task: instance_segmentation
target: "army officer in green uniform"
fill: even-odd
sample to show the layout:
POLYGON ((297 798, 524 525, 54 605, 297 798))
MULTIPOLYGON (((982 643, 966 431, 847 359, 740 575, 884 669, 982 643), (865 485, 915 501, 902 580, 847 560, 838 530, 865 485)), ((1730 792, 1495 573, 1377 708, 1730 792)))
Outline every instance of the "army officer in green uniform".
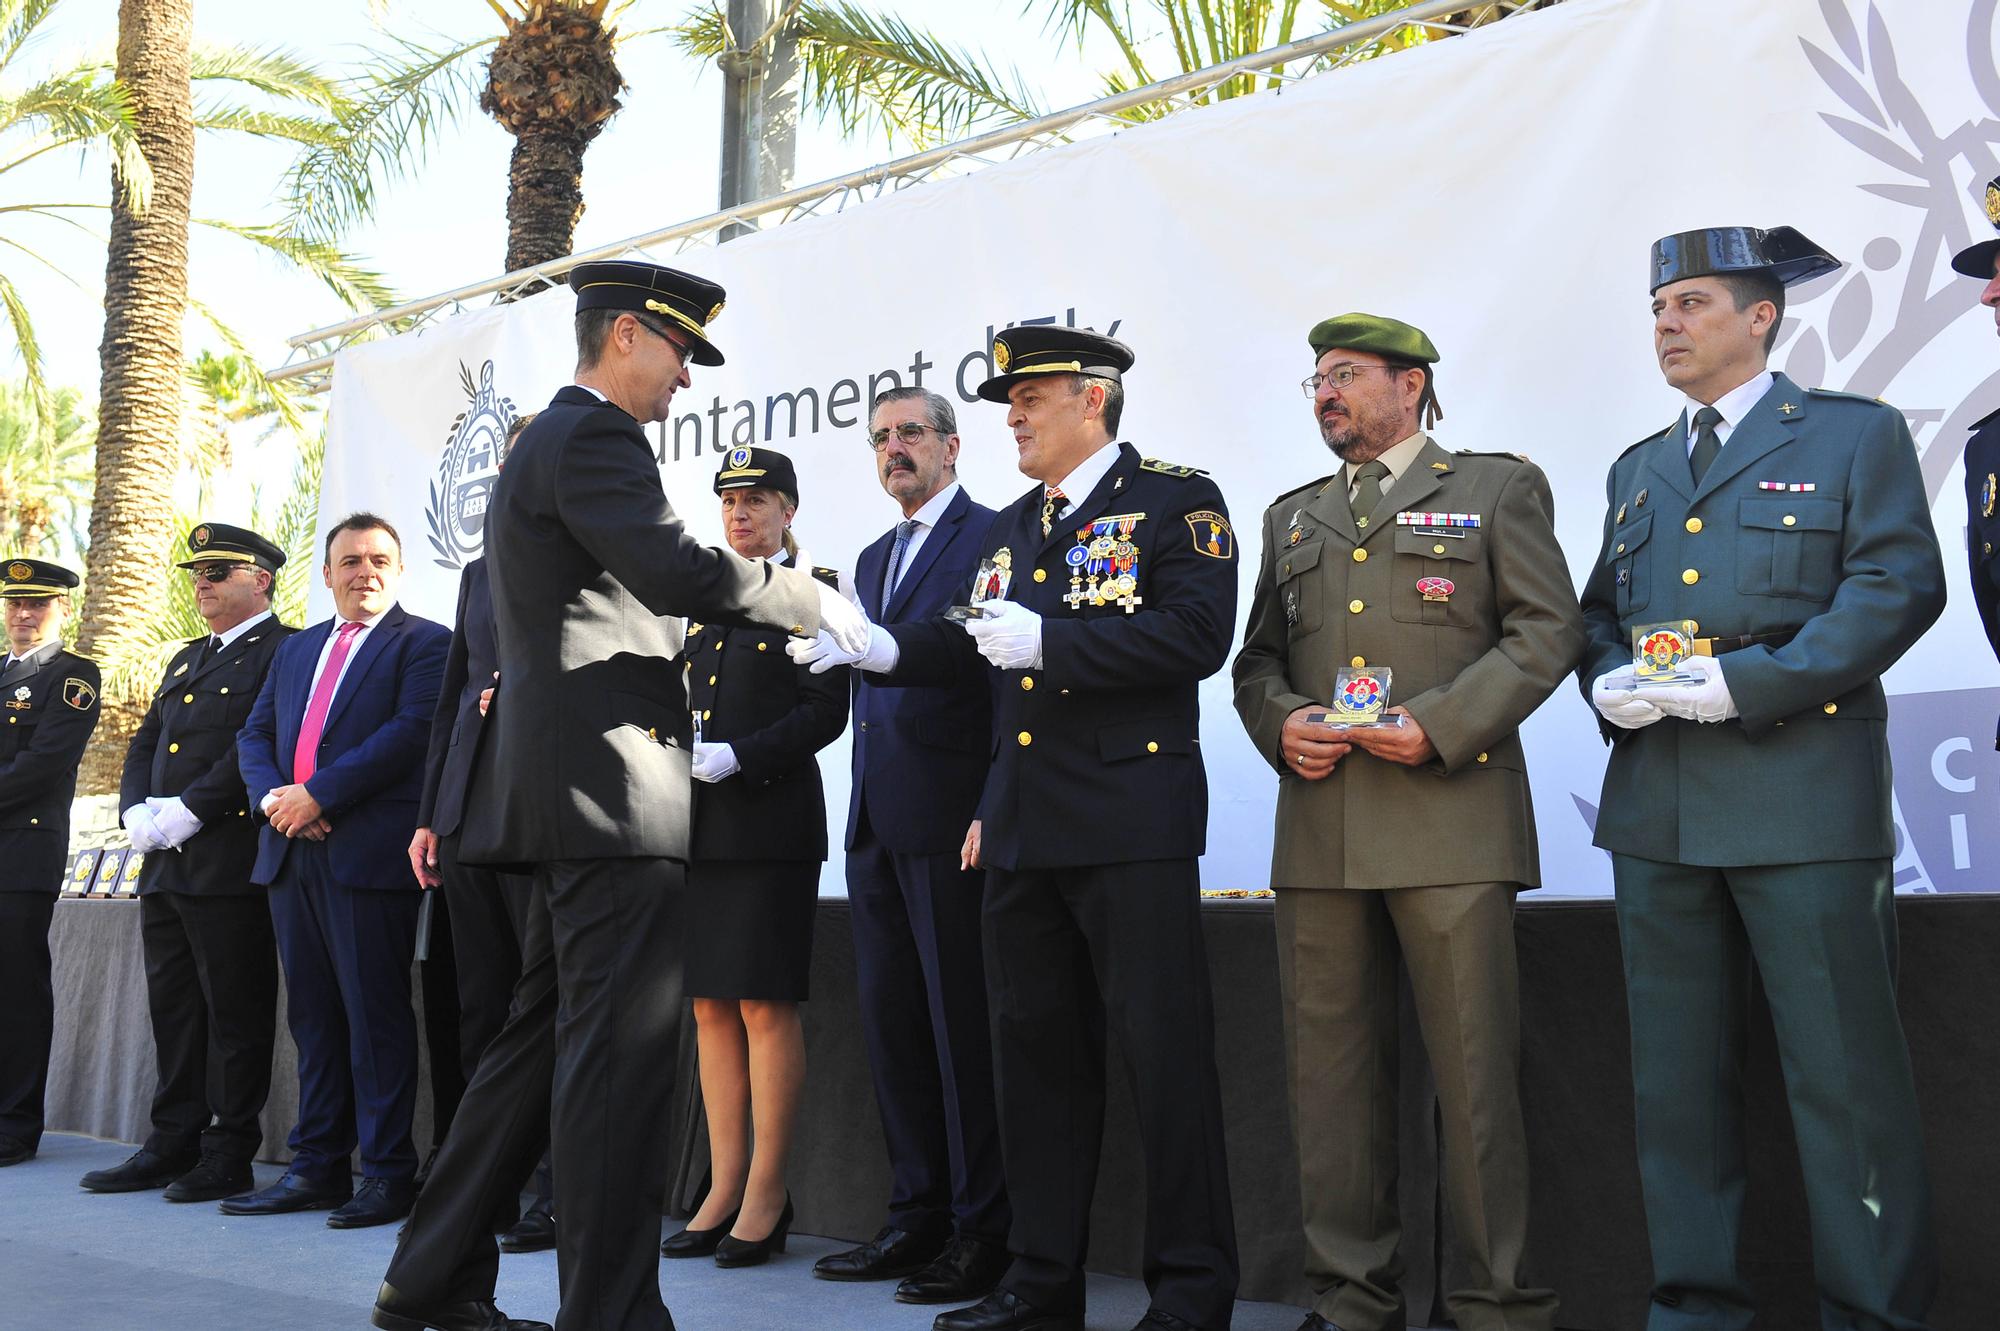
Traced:
POLYGON ((1581 598, 1591 640, 1579 677, 1612 743, 1594 841, 1612 854, 1631 1019, 1638 1147, 1655 1275, 1648 1331, 1740 1331, 1753 1325, 1757 1302, 1738 1262, 1745 1178, 1741 1084, 1750 962, 1760 971, 1772 1011, 1806 1187, 1824 1328, 1833 1331, 1922 1328, 1939 1279, 1917 1106, 1896 1000, 1890 769, 1882 675, 1941 613, 1943 568, 1912 440, 1901 413, 1875 400, 1801 387, 1765 367, 1790 284, 1837 268, 1839 262, 1790 228, 1722 227, 1667 236, 1652 247, 1654 350, 1668 384, 1686 396, 1672 425, 1629 448, 1611 465, 1603 542, 1581 598), (1693 686, 1630 689, 1635 626, 1694 621, 1693 686))
POLYGON ((1541 885, 1520 725, 1560 684, 1581 655, 1585 639, 1542 471, 1516 454, 1446 452, 1418 426, 1433 397, 1434 344, 1420 329, 1376 315, 1349 314, 1321 322, 1309 335, 1317 370, 1305 383, 1324 440, 1345 465, 1279 499, 1264 513, 1262 562, 1235 675, 1235 705, 1259 753, 1281 774, 1273 869, 1288 1056, 1300 1156, 1307 1275, 1315 1301, 1300 1331, 1399 1331, 1405 1322, 1398 1252, 1396 1103, 1398 968, 1407 970, 1437 1080, 1448 1197, 1467 1282, 1446 1299, 1463 1331, 1549 1331, 1557 1302, 1552 1291, 1528 1287, 1521 1270, 1527 1230, 1527 1161, 1518 1084, 1518 991, 1512 917, 1515 892, 1541 885), (1341 668, 1388 667, 1396 728, 1336 730, 1307 718, 1327 712, 1341 668))

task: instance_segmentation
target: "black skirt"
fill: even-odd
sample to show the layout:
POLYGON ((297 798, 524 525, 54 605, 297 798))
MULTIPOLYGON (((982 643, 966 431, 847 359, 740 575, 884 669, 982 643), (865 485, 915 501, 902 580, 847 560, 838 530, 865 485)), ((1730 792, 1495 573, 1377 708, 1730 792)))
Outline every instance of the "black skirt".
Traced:
POLYGON ((685 988, 689 997, 803 1002, 807 999, 820 864, 812 861, 710 861, 688 866, 687 885, 685 988))

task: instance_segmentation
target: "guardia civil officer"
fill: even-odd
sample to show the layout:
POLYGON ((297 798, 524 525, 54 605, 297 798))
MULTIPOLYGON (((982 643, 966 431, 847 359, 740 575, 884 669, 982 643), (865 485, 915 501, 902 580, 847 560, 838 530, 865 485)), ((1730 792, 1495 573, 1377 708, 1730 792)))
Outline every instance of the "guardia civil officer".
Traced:
POLYGON ((1380 316, 1352 313, 1323 321, 1308 334, 1316 371, 1305 382, 1323 439, 1344 466, 1277 499, 1264 514, 1262 563, 1235 673, 1235 705, 1258 751, 1280 776, 1272 875, 1312 1307, 1300 1331, 1380 1331, 1405 1325, 1397 1205, 1398 970, 1406 971, 1437 1086, 1447 1194, 1466 1284, 1445 1296, 1457 1325, 1470 1331, 1549 1331, 1557 1300, 1524 1280, 1529 1172, 1519 1090, 1518 980, 1512 919, 1515 893, 1541 885, 1530 792, 1518 728, 1573 669, 1585 646, 1582 619, 1552 523, 1553 499, 1542 471, 1517 454, 1446 452, 1418 424, 1434 406, 1435 345, 1419 328, 1380 316), (1387 667, 1394 727, 1335 730, 1309 717, 1327 714, 1343 668, 1387 667))
POLYGON ((1581 597, 1591 641, 1579 677, 1612 743, 1594 841, 1611 852, 1630 1009, 1639 1157, 1654 1265, 1650 1331, 1749 1328, 1756 1301, 1738 1261, 1744 1185, 1741 1079, 1750 962, 1756 963, 1773 1015, 1806 1189, 1824 1325, 1843 1328, 1924 1328, 1939 1271, 1911 1066, 1896 1007, 1891 788, 1882 675, 1938 616, 1945 601, 1941 560, 1912 439, 1900 412, 1875 400, 1800 386, 1765 366, 1791 284, 1838 268, 1838 261, 1791 228, 1718 227, 1666 236, 1652 247, 1653 343, 1665 379, 1685 400, 1673 424, 1628 449, 1611 465, 1603 544, 1581 597), (1697 641, 1685 668, 1701 682, 1683 689, 1631 689, 1634 628, 1691 621, 1697 641))
POLYGON ((506 1025, 488 1046, 379 1292, 373 1321, 388 1330, 489 1328, 498 1254, 489 1228, 494 1199, 521 1188, 552 1135, 563 1326, 609 1331, 657 1331, 672 1324, 659 1295, 658 1223, 667 1168, 664 1149, 682 997, 680 911, 690 823, 692 726, 678 667, 682 615, 713 625, 769 626, 811 635, 823 625, 857 651, 868 636, 865 618, 807 572, 698 545, 667 502, 643 423, 664 420, 691 364, 723 363, 707 329, 723 308, 723 289, 699 277, 645 262, 580 263, 569 275, 576 298, 577 372, 516 443, 494 489, 485 535, 501 678, 475 767, 461 849, 465 861, 525 868, 534 878, 516 1000, 506 1025))
POLYGON ((253 1189, 251 1162, 263 1136, 258 1120, 269 1090, 276 1016, 277 956, 266 890, 251 881, 259 835, 237 762, 237 733, 246 722, 279 643, 296 631, 273 616, 270 599, 286 552, 251 529, 206 521, 190 530, 184 561, 197 609, 210 631, 188 643, 169 664, 127 753, 120 788, 121 818, 135 848, 146 852, 139 880, 141 932, 158 1080, 151 1108, 151 1132, 137 1153, 118 1166, 85 1174, 80 1186, 99 1193, 163 1189, 170 1202, 215 1201, 253 1189))
POLYGON ((1200 923, 1198 860, 1206 841, 1207 789, 1199 748, 1197 685, 1227 660, 1236 598, 1236 542, 1219 489, 1197 469, 1144 458, 1117 434, 1131 349, 1089 330, 1036 326, 1010 329, 994 339, 995 377, 980 385, 981 398, 1006 403, 1023 473, 1041 482, 995 518, 975 582, 981 617, 878 627, 864 656, 829 651, 824 639, 800 655, 856 659, 891 683, 941 683, 984 660, 994 691, 997 750, 963 856, 988 868, 985 941, 1013 1262, 995 1292, 973 1307, 939 1315, 936 1331, 1077 1331, 1082 1326, 1085 1248, 1098 1159, 1107 1020, 1116 1023, 1134 1091, 1146 1181, 1145 1276, 1151 1298, 1144 1331, 1226 1331, 1239 1275, 1222 1133, 1207 960, 1200 923))
POLYGON ((79 575, 48 560, 18 557, 0 564, 0 601, 8 647, 0 672, 0 816, 0 992, 0 1167, 19 1164, 35 1157, 43 1128, 43 1113, 54 1018, 49 928, 63 879, 77 769, 98 719, 100 677, 96 663, 62 647, 61 632, 79 575))
MULTIPOLYGON (((2000 558, 1996 558, 1996 547, 2000 547, 2000 409, 1976 421, 1964 455, 1968 518, 1967 537, 1972 592, 1982 625, 1996 653, 2000 655, 2000 558)), ((1993 311, 2000 322, 2000 238, 1989 238, 1958 252, 1952 259, 1953 270, 1986 283, 1979 302, 1993 311)), ((1985 214, 1996 230, 2000 232, 2000 176, 1987 183, 1984 196, 1985 214)), ((1996 734, 1996 748, 2000 748, 2000 734, 1996 734)))

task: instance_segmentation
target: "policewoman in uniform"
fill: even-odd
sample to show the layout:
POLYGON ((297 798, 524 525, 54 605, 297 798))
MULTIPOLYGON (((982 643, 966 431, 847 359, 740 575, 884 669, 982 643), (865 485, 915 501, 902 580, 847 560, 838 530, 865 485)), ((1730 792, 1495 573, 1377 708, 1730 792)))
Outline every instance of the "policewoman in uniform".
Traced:
POLYGON ((1449 1207, 1467 1284, 1445 1297, 1463 1331, 1550 1331, 1556 1296, 1524 1280, 1529 1172, 1519 1090, 1518 980, 1512 919, 1516 892, 1540 886, 1534 819, 1518 726, 1563 682, 1583 652, 1584 635, 1543 472, 1518 454, 1446 452, 1418 424, 1435 410, 1435 346, 1419 328, 1377 315, 1349 314, 1320 322, 1307 337, 1317 364, 1306 384, 1323 438, 1345 466, 1276 500, 1263 516, 1263 559, 1235 673, 1237 710, 1260 754, 1280 775, 1272 876, 1305 1229, 1306 1273, 1315 1301, 1300 1331, 1385 1331, 1405 1325, 1397 1210, 1398 971, 1406 972, 1435 1077, 1449 1207), (1342 668, 1387 667, 1396 728, 1333 731, 1306 718, 1329 710, 1342 668))
POLYGON ((251 1162, 263 1137, 259 1118, 269 1091, 276 1021, 277 953, 266 889, 250 880, 259 843, 237 757, 237 734, 248 718, 278 646, 295 631, 272 614, 271 595, 286 552, 250 529, 206 521, 189 531, 184 569, 209 632, 189 642, 170 662, 126 755, 118 801, 132 845, 145 852, 139 883, 141 934, 158 1078, 147 1139, 127 1162, 83 1176, 81 1187, 105 1193, 163 1188, 170 1202, 216 1201, 254 1189, 251 1162))
POLYGON ((982 399, 1007 404, 1022 473, 1041 482, 995 516, 974 582, 981 618, 877 626, 867 652, 850 658, 821 638, 801 656, 859 660, 891 685, 945 683, 967 670, 985 669, 994 690, 995 752, 965 859, 988 868, 984 939, 1013 1261, 997 1290, 975 1306, 939 1315, 936 1331, 1080 1331, 1084 1306, 1084 1267, 1103 1113, 1107 1026, 1116 1023, 1139 1120, 1147 1209, 1143 1270, 1151 1301, 1142 1331, 1227 1331, 1239 1272, 1223 1142, 1208 964, 1199 917, 1199 856, 1205 848, 1209 800, 1199 745, 1198 684, 1227 661, 1238 586, 1236 540, 1218 487, 1196 468, 1144 458, 1117 434, 1131 349, 1086 329, 1024 325, 994 338, 995 376, 979 386, 982 399))
POLYGON ((62 647, 61 634, 77 573, 42 559, 14 558, 0 565, 0 611, 4 611, 7 651, 0 665, 0 863, 0 1031, 0 1167, 33 1159, 43 1130, 43 1111, 54 1019, 49 928, 64 875, 76 772, 98 718, 100 678, 97 664, 62 647))
POLYGON ((1675 421, 1625 451, 1610 467, 1603 541, 1581 597, 1590 640, 1579 678, 1611 743, 1594 842, 1611 853, 1630 1011, 1639 1159, 1654 1267, 1649 1331, 1742 1331, 1756 1319, 1756 1297, 1738 1264, 1745 1175, 1741 1078, 1751 962, 1769 999, 1803 1171, 1824 1327, 1856 1331, 1923 1329, 1939 1275, 1914 1082, 1895 998, 1892 789, 1882 675, 1936 619, 1944 603, 1943 569, 1914 445, 1901 413, 1879 401, 1799 386, 1765 366, 1789 285, 1838 268, 1838 261, 1791 228, 1718 227, 1666 236, 1652 248, 1654 347, 1666 381, 1686 397, 1675 421), (1635 627, 1693 622, 1688 687, 1631 689, 1635 627))
MULTIPOLYGON (((2000 493, 2000 409, 1974 423, 1964 454, 1971 589, 1983 628, 1996 654, 2000 654, 2000 493)), ((2000 320, 2000 238, 1988 238, 1957 253, 1951 261, 1954 271, 1985 283, 1979 299, 2000 320)), ((1987 183, 1984 195, 1985 214, 1996 230, 2000 232, 2000 176, 1987 183)), ((1996 748, 2000 748, 2000 733, 1996 733, 1996 748)))
MULTIPOLYGON (((669 1258, 709 1255, 724 1267, 756 1265, 784 1247, 793 1214, 783 1175, 805 1080, 805 1047, 798 1006, 807 996, 820 867, 827 855, 825 803, 816 753, 842 735, 848 715, 849 671, 814 674, 785 654, 786 633, 770 629, 690 625, 685 652, 688 696, 696 729, 694 811, 687 887, 686 986, 697 1022, 701 1082, 709 1130, 713 1186, 690 1224, 661 1245, 669 1258)), ((714 482, 729 546, 743 557, 796 564, 800 553, 790 525, 798 506, 798 485, 792 460, 773 449, 739 447, 729 452, 714 482)), ((836 586, 834 571, 815 567, 812 575, 836 586)))

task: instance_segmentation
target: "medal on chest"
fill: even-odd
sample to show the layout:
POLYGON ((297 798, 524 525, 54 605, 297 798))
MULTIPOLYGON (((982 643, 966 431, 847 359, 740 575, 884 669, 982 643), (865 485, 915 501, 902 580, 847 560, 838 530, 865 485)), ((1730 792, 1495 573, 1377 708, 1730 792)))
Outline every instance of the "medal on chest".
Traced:
POLYGON ((1145 518, 1144 512, 1104 517, 1076 532, 1077 543, 1063 557, 1070 570, 1070 591, 1062 598, 1073 611, 1087 604, 1098 607, 1115 604, 1129 614, 1144 602, 1138 591, 1138 564, 1141 552, 1132 537, 1137 524, 1145 518))

